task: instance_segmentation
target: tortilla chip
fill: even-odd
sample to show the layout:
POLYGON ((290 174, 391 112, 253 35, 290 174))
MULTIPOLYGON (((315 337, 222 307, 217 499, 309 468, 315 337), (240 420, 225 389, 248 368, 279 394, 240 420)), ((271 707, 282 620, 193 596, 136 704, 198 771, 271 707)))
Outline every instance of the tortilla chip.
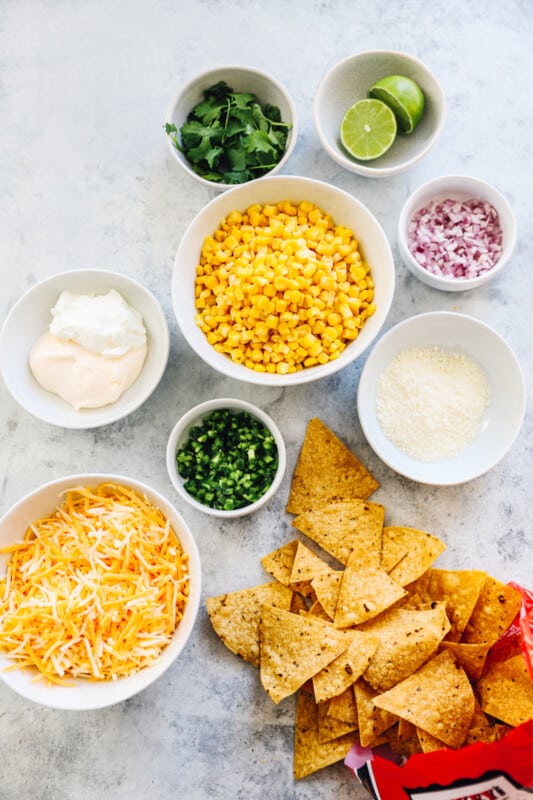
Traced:
POLYGON ((449 629, 449 622, 446 616, 444 603, 432 609, 416 610, 397 608, 387 611, 378 619, 363 626, 363 630, 378 636, 379 644, 364 674, 364 679, 377 691, 384 692, 413 673, 435 652, 449 629))
POLYGON ((430 568, 436 559, 445 549, 445 545, 441 540, 429 533, 408 527, 385 527, 382 535, 386 538, 390 537, 394 542, 407 550, 406 554, 400 561, 389 573, 390 577, 398 583, 403 586, 411 583, 421 576, 426 570, 430 568))
POLYGON ((417 737, 422 751, 424 753, 447 748, 447 745, 439 739, 433 736, 420 728, 416 728, 417 737))
POLYGON ((261 563, 264 569, 278 581, 286 586, 289 586, 295 556, 299 541, 293 540, 282 547, 277 549, 266 555, 261 559, 261 563))
POLYGON ((440 645, 441 649, 447 648, 450 651, 472 679, 477 680, 481 675, 483 671, 489 649, 489 645, 482 643, 463 643, 451 642, 446 639, 440 645))
POLYGON ((329 623, 333 622, 332 618, 327 613, 319 601, 315 600, 310 607, 307 613, 318 618, 323 620, 329 623))
POLYGON ((292 525, 314 541, 343 564, 346 564, 351 551, 354 547, 359 545, 364 549, 370 564, 376 567, 380 565, 382 532, 385 510, 382 505, 359 499, 330 503, 300 514, 292 520, 292 525))
POLYGON ((334 619, 341 582, 342 581, 343 571, 328 570, 329 572, 321 574, 311 581, 311 586, 319 602, 329 616, 334 619))
POLYGON ((478 741, 490 743, 498 740, 499 733, 496 726, 491 722, 487 716, 482 710, 476 699, 475 710, 464 744, 465 746, 478 741))
POLYGON ((433 657, 414 673, 388 691, 375 697, 373 701, 375 705, 407 720, 443 742, 450 747, 457 748, 463 744, 475 709, 475 700, 473 691, 466 673, 457 663, 449 651, 445 650, 433 657))
POLYGON ((506 661, 493 664, 478 682, 477 687, 480 697, 480 704, 483 711, 504 723, 513 726, 517 726, 526 721, 533 718, 533 683, 529 674, 524 657, 520 654, 506 661))
POLYGON ((389 577, 387 573, 379 567, 371 567, 361 561, 362 554, 359 549, 354 549, 350 556, 343 574, 340 587, 334 620, 335 626, 342 628, 360 624, 377 616, 406 595, 405 590, 389 577))
MULTIPOLYGON (((302 612, 307 613, 308 609, 304 599, 301 594, 293 591, 292 596, 291 602, 289 610, 292 612, 297 614, 302 612)), ((308 610, 311 611, 311 609, 308 610)))
POLYGON ((421 752, 421 748, 417 733, 417 730, 416 726, 404 719, 400 718, 398 722, 397 736, 397 740, 399 748, 399 752, 407 757, 416 753, 421 752))
POLYGON ((410 599, 413 606, 416 604, 427 607, 431 605, 431 599, 427 592, 429 583, 431 570, 428 569, 412 582, 405 585, 404 588, 410 596, 410 599))
POLYGON ((328 701, 318 703, 318 738, 320 743, 325 743, 356 730, 357 724, 342 721, 328 715, 328 701))
POLYGON ((319 742, 319 710, 312 693, 304 688, 299 691, 296 708, 294 748, 294 762, 293 767, 295 780, 301 779, 317 771, 322 768, 344 759, 350 749, 356 741, 358 736, 354 733, 350 733, 325 743, 319 742))
POLYGON ((357 725, 357 711, 354 694, 352 685, 340 694, 331 698, 328 707, 328 715, 340 720, 357 725))
POLYGON ((313 688, 316 702, 320 703, 340 694, 357 680, 363 673, 367 667, 371 657, 377 648, 379 640, 370 634, 358 631, 347 631, 346 636, 349 642, 346 651, 336 658, 313 677, 313 688))
POLYGON ((428 593, 432 600, 440 601, 445 600, 447 614, 451 624, 451 629, 447 636, 447 641, 458 642, 474 609, 487 576, 485 572, 474 570, 453 570, 431 569, 429 577, 428 593))
POLYGON ((275 703, 292 694, 314 675, 344 651, 347 647, 347 640, 344 634, 326 623, 313 617, 294 614, 289 611, 265 605, 262 609, 260 627, 260 673, 262 685, 275 703))
POLYGON ((402 559, 408 552, 406 547, 399 542, 395 541, 392 536, 385 532, 388 530, 385 528, 382 532, 381 554, 380 565, 385 571, 390 572, 402 559))
POLYGON ((314 418, 309 421, 304 440, 294 472, 286 509, 288 513, 299 514, 330 503, 357 498, 366 499, 378 488, 379 483, 338 437, 318 418, 314 418))
POLYGON ((302 542, 298 541, 292 565, 290 580, 291 585, 297 584, 303 582, 309 582, 314 578, 322 573, 331 571, 329 565, 306 546, 302 542))
POLYGON ((233 592, 206 599, 206 607, 213 628, 222 641, 230 650, 255 666, 259 668, 259 626, 261 615, 261 608, 264 603, 280 608, 289 609, 291 604, 292 596, 292 591, 279 583, 272 582, 251 588, 233 592))
POLYGON ((522 598, 520 591, 509 585, 504 584, 492 577, 488 576, 481 590, 476 604, 464 630, 461 641, 468 643, 484 642, 490 644, 494 644, 506 630, 520 610, 522 598))
POLYGON ((377 693, 361 679, 354 684, 354 693, 356 702, 359 734, 359 738, 361 746, 366 747, 371 745, 377 737, 393 726, 397 721, 397 716, 374 705, 373 698, 377 693))

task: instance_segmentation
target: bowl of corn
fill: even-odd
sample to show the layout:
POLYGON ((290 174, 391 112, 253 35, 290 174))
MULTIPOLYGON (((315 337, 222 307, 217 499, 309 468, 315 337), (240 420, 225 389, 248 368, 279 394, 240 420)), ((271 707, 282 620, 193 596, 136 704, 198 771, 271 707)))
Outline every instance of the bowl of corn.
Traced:
POLYGON ((226 376, 254 384, 280 386, 300 384, 326 377, 347 366, 362 354, 376 338, 387 317, 393 299, 395 275, 391 249, 383 229, 371 212, 356 197, 327 183, 296 176, 271 176, 230 189, 207 204, 189 224, 178 249, 172 275, 172 304, 180 330, 190 346, 207 364, 226 376))

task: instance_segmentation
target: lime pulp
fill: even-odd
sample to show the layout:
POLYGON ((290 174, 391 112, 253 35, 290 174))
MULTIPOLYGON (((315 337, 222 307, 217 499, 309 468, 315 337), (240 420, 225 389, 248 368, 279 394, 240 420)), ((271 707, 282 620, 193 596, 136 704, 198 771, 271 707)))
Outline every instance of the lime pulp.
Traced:
POLYGON ((360 100, 350 107, 345 114, 341 122, 340 135, 342 145, 350 155, 359 160, 365 161, 375 159, 386 153, 392 145, 396 137, 397 131, 397 123, 395 115, 389 107, 379 100, 371 98, 360 100))

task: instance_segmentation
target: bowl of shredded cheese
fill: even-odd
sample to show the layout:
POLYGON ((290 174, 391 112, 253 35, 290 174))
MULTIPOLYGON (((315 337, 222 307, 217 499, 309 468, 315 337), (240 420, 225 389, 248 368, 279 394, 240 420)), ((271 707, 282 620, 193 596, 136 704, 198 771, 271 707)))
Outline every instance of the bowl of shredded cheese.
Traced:
POLYGON ((141 482, 117 475, 81 474, 58 479, 44 485, 19 500, 0 520, 0 678, 21 696, 46 706, 71 710, 95 709, 122 702, 148 686, 172 665, 185 646, 192 631, 199 606, 201 573, 199 557, 194 538, 183 518, 162 495, 141 482))
POLYGON ((409 318, 389 329, 374 347, 363 368, 358 387, 357 406, 360 423, 368 442, 379 457, 394 471, 417 482, 434 485, 456 485, 477 478, 492 468, 506 455, 519 433, 525 413, 526 393, 524 377, 519 363, 511 348, 495 330, 476 318, 453 312, 430 312, 409 318))
POLYGON ((226 376, 251 383, 275 386, 302 384, 328 376, 356 360, 376 338, 389 312, 394 292, 395 272, 390 246, 380 223, 356 197, 329 184, 301 177, 273 176, 242 185, 217 196, 197 214, 183 236, 176 257, 172 279, 172 301, 176 319, 187 342, 204 361, 226 376))

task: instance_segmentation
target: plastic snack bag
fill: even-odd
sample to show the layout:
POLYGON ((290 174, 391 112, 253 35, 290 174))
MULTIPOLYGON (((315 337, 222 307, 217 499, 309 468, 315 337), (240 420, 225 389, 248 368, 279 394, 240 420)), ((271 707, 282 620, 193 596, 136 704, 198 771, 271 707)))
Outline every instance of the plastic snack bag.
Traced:
MULTIPOLYGON (((441 748, 432 752, 416 753, 407 758, 395 754, 385 745, 372 750, 355 745, 346 756, 345 763, 374 800, 518 800, 533 799, 533 717, 512 728, 498 740, 490 742, 479 741, 457 749, 441 748)), ((510 584, 522 593, 522 605, 515 619, 492 648, 487 666, 507 663, 510 658, 521 660, 523 654, 527 667, 522 680, 527 684, 527 670, 533 682, 533 593, 515 584, 510 584)))

